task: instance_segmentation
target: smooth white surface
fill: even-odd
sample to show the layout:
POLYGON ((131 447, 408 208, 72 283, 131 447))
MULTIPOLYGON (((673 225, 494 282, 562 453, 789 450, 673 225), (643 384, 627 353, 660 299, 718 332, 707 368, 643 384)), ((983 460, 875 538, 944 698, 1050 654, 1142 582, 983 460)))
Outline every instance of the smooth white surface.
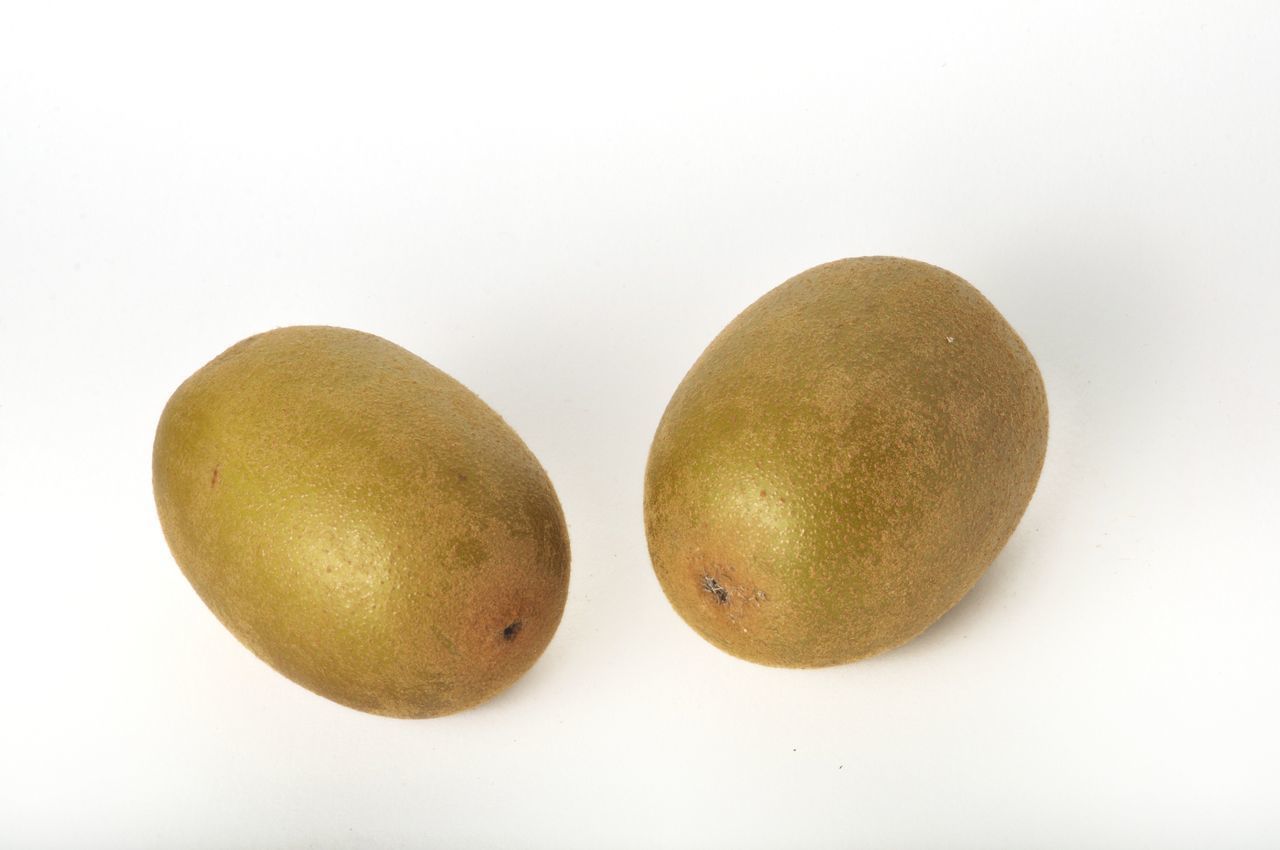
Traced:
POLYGON ((262 848, 1276 847, 1280 842, 1277 652, 1280 315, 1280 19, 1273 3, 1012 3, 791 5, 771 16, 740 6, 484 5, 319 8, 317 4, 7 5, 0 41, 0 847, 262 848), (740 309, 789 276, 827 259, 894 253, 941 264, 974 282, 1005 313, 1038 358, 1052 399, 1051 447, 1040 489, 1018 533, 975 591, 921 640, 865 663, 818 671, 768 670, 719 654, 669 610, 647 563, 640 488, 648 442, 670 394, 702 348, 740 309), (251 332, 293 323, 335 323, 385 335, 453 374, 501 412, 539 456, 558 488, 570 525, 575 563, 563 627, 536 669, 498 700, 456 717, 411 723, 361 715, 309 694, 254 659, 205 609, 170 558, 154 515, 148 468, 154 424, 171 390, 213 355, 251 332))

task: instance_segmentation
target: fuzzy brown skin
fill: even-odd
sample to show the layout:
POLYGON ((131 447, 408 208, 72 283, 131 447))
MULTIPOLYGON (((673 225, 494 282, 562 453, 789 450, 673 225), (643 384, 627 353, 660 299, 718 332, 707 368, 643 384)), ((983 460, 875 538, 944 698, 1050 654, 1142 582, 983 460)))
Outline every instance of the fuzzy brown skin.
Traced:
POLYGON ((674 609, 702 636, 728 653, 770 666, 809 667, 847 663, 897 646, 925 631, 973 586, 1013 532, 1035 489, 1047 446, 1048 407, 1040 373, 1022 340, 979 291, 946 270, 910 260, 875 257, 836 261, 804 272, 765 295, 727 326, 696 362, 668 404, 652 445, 645 478, 645 526, 654 569, 674 609))
POLYGON ((470 707, 510 685, 536 661, 557 628, 565 604, 569 572, 569 547, 564 519, 552 486, 536 459, 506 422, 464 386, 409 352, 377 336, 331 327, 289 327, 250 337, 227 350, 180 385, 161 415, 154 446, 153 485, 164 534, 179 565, 206 604, 246 646, 286 676, 325 697, 360 710, 397 717, 434 717, 470 707))

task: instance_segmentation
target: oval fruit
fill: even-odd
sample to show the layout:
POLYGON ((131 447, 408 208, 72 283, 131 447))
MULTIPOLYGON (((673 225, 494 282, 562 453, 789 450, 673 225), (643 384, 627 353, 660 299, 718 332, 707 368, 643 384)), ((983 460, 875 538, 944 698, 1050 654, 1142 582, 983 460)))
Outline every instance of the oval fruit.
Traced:
POLYGON ((903 644, 933 624, 973 586, 1013 532, 1034 491, 1044 458, 1048 424, 1045 391, 1034 360, 1017 334, 979 291, 948 271, 912 260, 874 257, 833 262, 802 273, 768 293, 730 323, 694 364, 669 403, 652 444, 645 477, 645 530, 656 575, 675 610, 703 637, 729 653, 764 664, 807 668, 849 662, 903 644))
POLYGON ((569 571, 569 547, 563 514, 551 484, 537 460, 500 416, 463 385, 404 349, 370 334, 332 327, 287 327, 245 339, 203 367, 177 389, 161 416, 154 444, 153 485, 163 530, 178 563, 204 602, 243 643, 281 673, 324 697, 364 711, 400 717, 430 717, 472 706, 510 685, 536 661, 557 628, 565 604, 569 571))

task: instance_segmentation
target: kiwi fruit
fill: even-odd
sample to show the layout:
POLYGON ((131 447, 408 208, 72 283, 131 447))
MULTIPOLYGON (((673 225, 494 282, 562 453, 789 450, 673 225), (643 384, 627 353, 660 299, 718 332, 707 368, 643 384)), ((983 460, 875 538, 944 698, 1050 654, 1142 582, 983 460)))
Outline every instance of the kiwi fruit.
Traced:
POLYGON ((696 361, 670 400, 653 439, 644 481, 645 527, 653 568, 671 605, 702 637, 729 653, 760 664, 814 668, 854 661, 906 643, 936 621, 971 589, 1011 535, 1033 494, 1045 456, 1048 425, 1047 399, 1037 365, 1018 334, 974 287, 941 268, 904 258, 870 257, 835 261, 804 272, 767 293, 732 321, 696 361))
POLYGON ((233 346, 187 379, 170 398, 158 423, 153 452, 153 487, 161 524, 174 557, 200 597, 235 636, 277 671, 318 694, 361 711, 398 717, 432 717, 468 708, 504 689, 531 667, 554 635, 566 600, 570 553, 564 518, 551 482, 531 452, 501 417, 459 382, 401 347, 370 334, 334 327, 288 327, 253 336, 233 346))

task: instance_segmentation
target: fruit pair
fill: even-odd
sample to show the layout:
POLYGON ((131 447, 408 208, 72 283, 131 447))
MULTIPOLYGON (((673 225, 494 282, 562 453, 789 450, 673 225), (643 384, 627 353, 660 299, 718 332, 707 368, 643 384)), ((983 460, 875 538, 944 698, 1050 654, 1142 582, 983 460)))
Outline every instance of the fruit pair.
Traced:
MULTIPOLYGON (((1047 443, 1047 405, 1039 373, 1023 342, 985 298, 961 279, 932 265, 892 258, 864 258, 821 265, 785 282, 744 311, 714 340, 679 386, 658 426, 645 477, 645 525, 654 569, 673 607, 705 638, 730 653, 765 664, 804 667, 844 663, 900 645, 926 629, 969 590, 1012 533, 1035 488, 1047 443)), ((475 705, 515 681, 540 656, 560 621, 568 586, 570 542, 552 484, 530 451, 498 415, 461 384, 405 350, 375 336, 337 328, 294 326, 250 337, 224 352, 181 385, 162 413, 155 441, 153 480, 160 520, 174 556, 201 597, 236 637, 280 672, 319 694, 357 709, 402 717, 437 716, 475 705)))

